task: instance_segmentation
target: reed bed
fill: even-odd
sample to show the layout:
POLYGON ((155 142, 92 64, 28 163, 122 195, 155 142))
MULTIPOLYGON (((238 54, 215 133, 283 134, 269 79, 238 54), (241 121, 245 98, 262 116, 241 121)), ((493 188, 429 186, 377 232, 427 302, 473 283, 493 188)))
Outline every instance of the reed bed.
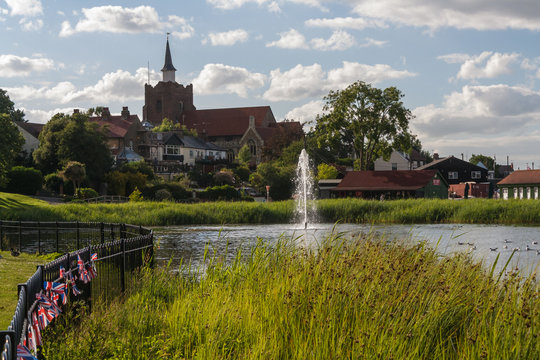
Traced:
POLYGON ((540 359, 540 287, 534 275, 524 279, 516 273, 494 274, 464 254, 443 258, 423 244, 388 244, 382 239, 365 236, 348 241, 335 233, 316 247, 299 246, 293 240, 282 240, 270 246, 261 241, 248 255, 239 253, 229 266, 218 256, 206 260, 205 270, 173 273, 171 269, 143 270, 137 290, 122 302, 104 305, 94 304, 92 313, 75 321, 67 317, 46 332, 44 353, 47 359, 83 358, 88 359, 118 358, 141 359, 153 358, 188 359, 506 359, 540 359))

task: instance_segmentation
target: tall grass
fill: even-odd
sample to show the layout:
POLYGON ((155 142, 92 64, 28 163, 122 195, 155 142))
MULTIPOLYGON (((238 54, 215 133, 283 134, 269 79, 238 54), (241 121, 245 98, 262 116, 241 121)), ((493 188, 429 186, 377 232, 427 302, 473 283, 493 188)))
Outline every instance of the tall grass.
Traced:
POLYGON ((522 280, 515 272, 505 276, 498 282, 486 272, 485 267, 464 255, 442 258, 423 245, 387 245, 383 240, 362 237, 348 242, 338 236, 331 236, 315 250, 298 247, 292 242, 283 240, 271 247, 262 242, 249 254, 239 254, 232 265, 226 267, 218 256, 209 260, 206 272, 192 272, 192 276, 175 275, 166 269, 142 272, 139 289, 123 302, 94 307, 94 312, 75 325, 69 321, 47 331, 44 353, 48 359, 82 358, 87 359, 122 358, 281 359, 540 359, 540 287, 534 276, 522 280))
MULTIPOLYGON (((52 221, 90 221, 128 223, 150 226, 184 225, 193 224, 288 223, 293 221, 294 202, 290 201, 264 203, 242 202, 218 202, 191 204, 184 204, 169 202, 138 202, 119 204, 73 204, 51 205, 33 200, 12 202, 4 201, 4 194, 0 193, 0 219, 11 220, 52 221)), ((349 199, 317 200, 320 221, 324 222, 377 223, 473 223, 496 224, 517 224, 536 225, 540 224, 540 200, 511 200, 507 201, 488 199, 473 199, 457 201, 434 199, 419 199, 384 201, 349 199)))

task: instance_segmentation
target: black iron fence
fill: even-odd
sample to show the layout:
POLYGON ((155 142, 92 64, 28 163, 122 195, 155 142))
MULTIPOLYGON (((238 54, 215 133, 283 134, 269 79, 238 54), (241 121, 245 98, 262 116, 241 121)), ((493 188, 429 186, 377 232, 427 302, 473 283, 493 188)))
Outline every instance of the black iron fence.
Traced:
POLYGON ((146 264, 152 265, 153 253, 153 234, 150 229, 126 224, 89 223, 71 222, 28 222, 0 221, 0 243, 3 248, 18 251, 48 253, 53 252, 66 253, 52 262, 39 266, 34 274, 23 284, 18 284, 18 301, 14 315, 7 331, 0 331, 0 360, 15 360, 17 356, 17 346, 26 340, 29 324, 33 324, 32 314, 35 314, 38 303, 35 296, 42 291, 44 281, 55 282, 63 282, 60 272, 61 267, 67 272, 77 271, 79 256, 85 267, 90 263, 90 255, 97 253, 97 260, 93 262, 98 276, 88 283, 78 278, 75 283, 81 294, 76 297, 72 292, 68 293, 70 301, 83 299, 91 307, 92 299, 102 299, 106 301, 113 299, 130 287, 135 270, 146 264))

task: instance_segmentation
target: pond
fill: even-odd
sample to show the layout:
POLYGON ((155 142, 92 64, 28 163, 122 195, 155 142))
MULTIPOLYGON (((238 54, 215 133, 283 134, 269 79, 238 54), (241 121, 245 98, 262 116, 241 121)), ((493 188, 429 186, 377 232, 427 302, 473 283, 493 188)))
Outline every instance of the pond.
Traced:
POLYGON ((211 255, 215 251, 222 256, 226 253, 229 262, 240 248, 244 253, 257 244, 259 238, 269 242, 275 242, 282 236, 295 239, 300 244, 316 244, 333 230, 344 233, 348 237, 356 236, 360 233, 374 232, 385 236, 388 241, 404 240, 409 241, 426 241, 441 254, 450 254, 456 252, 470 252, 474 259, 482 260, 487 267, 491 267, 499 254, 496 270, 500 271, 512 254, 514 249, 518 249, 512 258, 508 269, 518 267, 524 276, 536 271, 540 276, 540 227, 453 224, 389 225, 341 224, 314 224, 309 226, 307 230, 294 224, 277 224, 275 225, 234 225, 218 226, 204 225, 158 228, 154 229, 158 243, 156 254, 157 263, 161 265, 171 262, 171 269, 178 270, 182 258, 183 264, 191 263, 191 269, 196 268, 200 265, 204 255, 205 245, 209 245, 211 255))

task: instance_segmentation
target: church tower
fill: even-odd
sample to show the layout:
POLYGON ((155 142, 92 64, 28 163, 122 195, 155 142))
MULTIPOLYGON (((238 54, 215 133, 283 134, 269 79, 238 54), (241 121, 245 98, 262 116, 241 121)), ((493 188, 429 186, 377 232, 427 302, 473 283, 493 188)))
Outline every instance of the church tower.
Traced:
POLYGON ((183 124, 184 119, 183 115, 185 111, 197 110, 193 104, 193 84, 185 86, 176 82, 175 77, 176 70, 172 62, 171 52, 167 35, 164 67, 161 70, 163 74, 162 81, 160 81, 154 86, 145 83, 145 103, 143 107, 143 121, 147 121, 154 125, 160 125, 165 117, 174 122, 183 124))
POLYGON ((169 46, 168 35, 167 37, 166 47, 165 58, 165 62, 163 67, 161 70, 163 74, 163 82, 175 82, 175 73, 176 69, 174 67, 172 63, 172 59, 169 46))

